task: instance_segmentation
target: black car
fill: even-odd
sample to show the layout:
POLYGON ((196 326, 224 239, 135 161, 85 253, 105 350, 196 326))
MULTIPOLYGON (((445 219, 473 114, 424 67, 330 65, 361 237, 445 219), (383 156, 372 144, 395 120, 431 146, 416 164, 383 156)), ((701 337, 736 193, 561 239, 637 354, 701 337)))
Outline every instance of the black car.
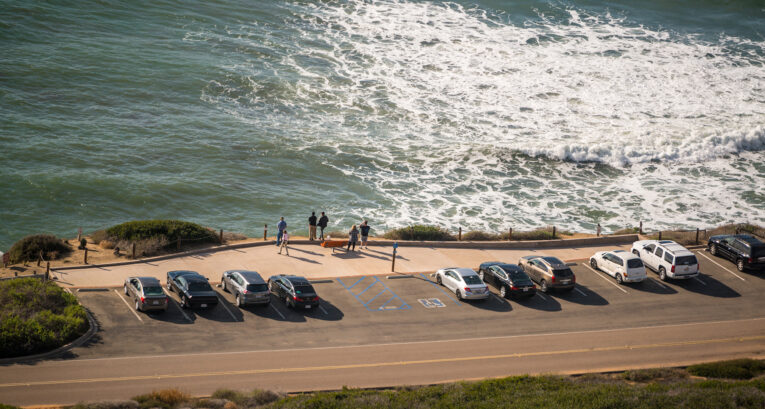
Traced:
POLYGON ((217 293, 213 289, 206 278, 198 273, 193 271, 169 271, 167 274, 167 288, 169 292, 176 291, 181 301, 181 307, 185 308, 198 307, 204 308, 216 306, 219 301, 217 293))
POLYGON ((485 283, 490 284, 499 289, 500 295, 504 298, 508 297, 519 298, 530 298, 536 294, 536 287, 528 275, 518 265, 499 262, 483 262, 478 269, 478 274, 485 283))
POLYGON ((711 255, 727 258, 735 263, 739 271, 743 271, 746 269, 756 269, 760 270, 765 269, 765 243, 750 235, 742 234, 737 235, 721 235, 711 236, 708 241, 708 249, 711 255))
POLYGON ((271 276, 268 281, 268 288, 275 297, 284 301, 287 307, 295 308, 308 309, 318 307, 320 299, 309 281, 303 277, 284 275, 280 275, 271 276))

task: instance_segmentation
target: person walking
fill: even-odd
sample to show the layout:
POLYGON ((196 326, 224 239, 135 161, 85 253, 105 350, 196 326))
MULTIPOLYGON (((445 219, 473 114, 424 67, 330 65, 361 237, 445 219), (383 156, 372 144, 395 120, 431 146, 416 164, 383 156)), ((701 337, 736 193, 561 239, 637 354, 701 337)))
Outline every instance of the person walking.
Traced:
POLYGON ((359 234, 359 232, 356 225, 354 224, 349 232, 349 237, 347 250, 350 251, 354 251, 359 234))
POLYGON ((368 220, 364 220, 362 224, 360 225, 359 230, 360 228, 361 241, 360 248, 367 248, 368 250, 368 238, 369 232, 371 228, 368 224, 368 220))
POLYGON ((317 217, 315 216, 315 212, 312 212, 312 215, 308 218, 309 226, 309 241, 312 241, 316 239, 316 235, 317 217))
POLYGON ((276 246, 281 246, 282 236, 285 230, 286 230, 287 224, 284 219, 284 217, 281 217, 279 222, 277 224, 277 229, 278 229, 276 246))
POLYGON ((289 239, 289 235, 286 229, 283 232, 282 236, 281 245, 279 246, 279 250, 278 254, 281 254, 283 248, 286 251, 286 255, 289 255, 288 246, 289 239))
POLYGON ((328 218, 325 214, 325 212, 321 212, 321 216, 318 221, 318 226, 320 229, 320 239, 324 241, 324 229, 327 227, 329 219, 328 218))

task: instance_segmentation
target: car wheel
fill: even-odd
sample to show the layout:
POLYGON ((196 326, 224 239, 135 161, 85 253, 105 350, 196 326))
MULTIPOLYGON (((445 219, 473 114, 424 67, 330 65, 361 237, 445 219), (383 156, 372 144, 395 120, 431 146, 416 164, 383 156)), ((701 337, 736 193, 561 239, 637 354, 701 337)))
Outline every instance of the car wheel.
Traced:
POLYGON ((549 289, 547 285, 547 284, 546 280, 542 280, 540 284, 540 288, 542 292, 547 293, 549 289))
POLYGON ((718 252, 717 250, 717 246, 716 244, 712 244, 710 248, 710 254, 714 256, 717 256, 718 252))
POLYGON ((238 307, 242 307, 243 305, 243 304, 242 300, 241 295, 237 294, 236 299, 236 303, 238 307))
POLYGON ((507 292, 506 286, 502 285, 500 288, 500 295, 502 298, 506 298, 507 292))
POLYGON ((125 295, 129 295, 129 293, 126 284, 124 287, 124 293, 125 295))
POLYGON ((616 274, 616 276, 615 278, 617 283, 619 284, 623 284, 623 278, 621 274, 616 274))
POLYGON ((135 309, 136 311, 140 311, 140 305, 137 299, 135 302, 135 309))
POLYGON ((188 304, 187 300, 185 296, 181 296, 181 307, 185 309, 186 308, 188 308, 188 304))
POLYGON ((436 276, 436 281, 438 285, 443 285, 441 276, 439 275, 436 276))
POLYGON ((224 292, 228 292, 228 288, 227 290, 225 279, 222 279, 221 284, 222 289, 224 292))
POLYGON ((739 259, 736 264, 737 264, 737 267, 738 271, 743 272, 745 267, 744 261, 743 259, 739 259))
POLYGON ((637 250, 633 250, 632 253, 638 256, 639 256, 639 251, 637 250))
POLYGON ((479 270, 478 274, 480 279, 483 281, 484 281, 484 274, 483 270, 479 270))
POLYGON ((591 267, 596 270, 598 269, 597 261, 595 259, 591 259, 590 262, 591 267))
POLYGON ((291 308, 291 307, 288 296, 286 294, 284 297, 284 301, 287 308, 291 308))
POLYGON ((464 300, 463 299, 462 295, 459 289, 455 291, 455 293, 458 300, 460 301, 464 300))
POLYGON ((659 278, 663 281, 667 281, 667 276, 666 271, 664 267, 660 267, 659 270, 659 278))

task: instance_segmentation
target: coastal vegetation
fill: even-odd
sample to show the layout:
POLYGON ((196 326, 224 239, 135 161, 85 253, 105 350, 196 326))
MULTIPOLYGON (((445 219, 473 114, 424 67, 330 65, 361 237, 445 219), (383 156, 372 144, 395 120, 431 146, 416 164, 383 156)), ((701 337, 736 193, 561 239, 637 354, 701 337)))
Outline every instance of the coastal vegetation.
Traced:
POLYGON ((75 296, 66 292, 52 282, 33 278, 20 278, 0 282, 0 357, 10 357, 34 354, 54 349, 70 342, 85 333, 89 327, 85 310, 78 302, 75 296))
POLYGON ((220 389, 209 397, 194 398, 188 393, 175 389, 160 390, 136 397, 129 401, 90 404, 82 403, 71 409, 143 409, 156 408, 171 409, 183 407, 225 409, 280 408, 417 408, 577 408, 659 408, 668 407, 702 409, 709 408, 765 408, 765 377, 761 376, 765 362, 757 360, 743 359, 697 365, 686 368, 653 368, 605 374, 587 374, 579 376, 519 376, 470 382, 460 382, 426 386, 410 386, 387 389, 356 389, 346 388, 336 391, 288 395, 260 389, 249 392, 220 389), (742 380, 739 371, 749 371, 752 379, 742 380))
POLYGON ((151 256, 159 254, 174 245, 178 243, 190 245, 220 244, 220 238, 212 230, 191 222, 175 220, 146 220, 142 221, 133 221, 124 223, 94 232, 91 236, 91 240, 105 249, 111 249, 116 247, 127 250, 135 243, 137 256, 151 256))
POLYGON ((25 237, 13 244, 9 252, 9 260, 11 264, 37 260, 41 257, 46 260, 56 259, 65 256, 71 252, 71 246, 64 241, 52 235, 44 234, 38 234, 25 237))
POLYGON ((429 241, 453 241, 458 239, 446 230, 440 227, 424 225, 413 225, 388 231, 383 236, 383 238, 394 240, 406 240, 429 241))

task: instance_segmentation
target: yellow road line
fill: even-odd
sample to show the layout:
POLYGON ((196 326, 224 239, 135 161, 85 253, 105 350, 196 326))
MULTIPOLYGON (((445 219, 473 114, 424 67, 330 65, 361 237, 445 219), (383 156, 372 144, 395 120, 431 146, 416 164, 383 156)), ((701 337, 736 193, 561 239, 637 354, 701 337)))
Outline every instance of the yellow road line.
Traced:
POLYGON ((202 377, 264 374, 323 371, 388 367, 431 364, 503 359, 547 356, 599 352, 606 352, 683 346, 727 343, 765 340, 765 335, 759 336, 737 337, 649 344, 612 346, 574 349, 557 351, 546 351, 479 356, 388 362, 353 364, 287 368, 258 369, 180 374, 140 375, 133 376, 75 379, 44 381, 35 381, 0 384, 0 388, 30 386, 78 384, 105 382, 191 378, 202 377))

